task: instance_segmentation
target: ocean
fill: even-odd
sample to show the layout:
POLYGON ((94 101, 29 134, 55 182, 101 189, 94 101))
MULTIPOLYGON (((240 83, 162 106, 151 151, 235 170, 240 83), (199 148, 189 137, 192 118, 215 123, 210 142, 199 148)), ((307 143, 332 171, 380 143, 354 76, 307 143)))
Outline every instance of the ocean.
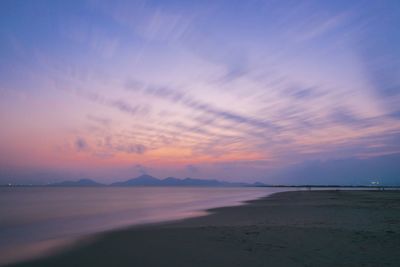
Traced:
POLYGON ((11 262, 28 259, 56 251, 86 236, 100 232, 135 225, 181 219, 208 214, 205 210, 218 207, 239 205, 245 201, 267 196, 275 192, 291 190, 286 188, 235 187, 103 187, 1 187, 0 192, 0 265, 11 262))

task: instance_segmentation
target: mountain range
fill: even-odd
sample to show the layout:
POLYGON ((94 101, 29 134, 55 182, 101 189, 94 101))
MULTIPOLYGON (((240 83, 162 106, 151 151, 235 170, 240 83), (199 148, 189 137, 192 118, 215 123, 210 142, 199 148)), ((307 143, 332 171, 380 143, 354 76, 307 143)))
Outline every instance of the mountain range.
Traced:
MULTIPOLYGON (((149 175, 145 174, 135 178, 124 181, 112 183, 108 185, 109 186, 121 186, 125 187, 136 186, 238 186, 264 186, 264 184, 258 182, 253 184, 247 183, 228 182, 224 181, 220 181, 213 179, 198 179, 190 178, 180 179, 173 177, 168 177, 164 179, 159 179, 149 175)), ((83 186, 81 187, 90 186, 107 186, 106 184, 99 183, 95 181, 88 179, 83 179, 76 181, 66 181, 48 184, 48 186, 55 186, 76 187, 83 186)))
POLYGON ((99 183, 94 181, 90 179, 81 179, 77 181, 65 181, 52 183, 47 185, 48 186, 56 186, 75 187, 83 187, 88 186, 86 187, 93 186, 105 186, 105 184, 99 183))

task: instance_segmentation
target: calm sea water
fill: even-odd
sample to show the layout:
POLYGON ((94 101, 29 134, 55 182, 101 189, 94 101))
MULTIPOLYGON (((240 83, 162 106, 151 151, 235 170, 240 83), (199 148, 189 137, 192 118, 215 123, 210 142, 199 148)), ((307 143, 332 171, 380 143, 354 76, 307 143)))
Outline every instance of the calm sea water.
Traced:
POLYGON ((82 236, 94 233, 132 225, 180 219, 206 214, 206 209, 224 206, 238 205, 244 201, 258 198, 280 191, 288 191, 288 187, 284 189, 276 188, 208 188, 168 187, 104 188, 44 188, 23 188, 4 188, 0 189, 0 264, 42 255, 62 246, 82 236))

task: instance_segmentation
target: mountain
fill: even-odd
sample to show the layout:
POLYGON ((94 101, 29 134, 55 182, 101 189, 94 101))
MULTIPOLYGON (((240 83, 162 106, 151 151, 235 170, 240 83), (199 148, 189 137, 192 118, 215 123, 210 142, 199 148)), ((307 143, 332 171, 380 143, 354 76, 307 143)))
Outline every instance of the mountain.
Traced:
POLYGON ((168 177, 162 180, 159 181, 165 186, 178 186, 180 185, 182 180, 174 177, 168 177))
MULTIPOLYGON (((141 176, 131 179, 125 181, 117 182, 110 184, 110 186, 119 186, 123 187, 138 186, 192 186, 196 187, 201 186, 219 187, 228 186, 242 187, 251 186, 264 186, 264 184, 258 182, 253 184, 244 183, 240 183, 220 181, 213 179, 198 179, 190 178, 180 179, 173 177, 168 177, 164 179, 159 179, 149 175, 141 175, 141 176)), ((107 186, 89 179, 82 179, 77 181, 66 181, 53 183, 46 186, 61 187, 79 187, 102 186, 107 186)))
POLYGON ((81 179, 77 181, 65 181, 48 184, 48 186, 58 186, 63 187, 61 186, 68 187, 78 187, 101 186, 105 186, 105 185, 94 181, 89 179, 81 179))
POLYGON ((142 176, 125 181, 112 183, 111 186, 157 186, 161 185, 161 180, 158 179, 149 175, 140 175, 142 176))
POLYGON ((164 179, 158 179, 149 175, 144 175, 125 181, 113 183, 111 186, 262 186, 262 183, 249 184, 245 183, 241 183, 227 182, 215 180, 196 179, 192 178, 179 179, 174 177, 168 177, 164 179))
POLYGON ((189 186, 226 186, 233 185, 233 183, 223 182, 216 180, 206 180, 200 179, 186 178, 182 180, 180 180, 180 185, 189 186))
POLYGON ((251 185, 257 187, 262 187, 267 186, 269 185, 259 182, 255 182, 251 185))

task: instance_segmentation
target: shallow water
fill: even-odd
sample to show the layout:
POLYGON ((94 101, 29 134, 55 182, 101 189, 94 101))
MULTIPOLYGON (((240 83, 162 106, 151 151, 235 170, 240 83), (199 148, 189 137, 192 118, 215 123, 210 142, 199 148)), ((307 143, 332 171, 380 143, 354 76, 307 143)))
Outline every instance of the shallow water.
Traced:
POLYGON ((0 188, 0 264, 42 255, 53 248, 64 245, 68 242, 84 235, 117 228, 140 224, 180 219, 206 214, 206 209, 224 206, 238 205, 244 201, 258 198, 277 192, 291 190, 287 188, 214 188, 198 187, 194 188, 186 187, 135 187, 131 188, 113 187, 70 188, 66 187, 53 188, 41 187, 19 187, 17 188, 0 188))

